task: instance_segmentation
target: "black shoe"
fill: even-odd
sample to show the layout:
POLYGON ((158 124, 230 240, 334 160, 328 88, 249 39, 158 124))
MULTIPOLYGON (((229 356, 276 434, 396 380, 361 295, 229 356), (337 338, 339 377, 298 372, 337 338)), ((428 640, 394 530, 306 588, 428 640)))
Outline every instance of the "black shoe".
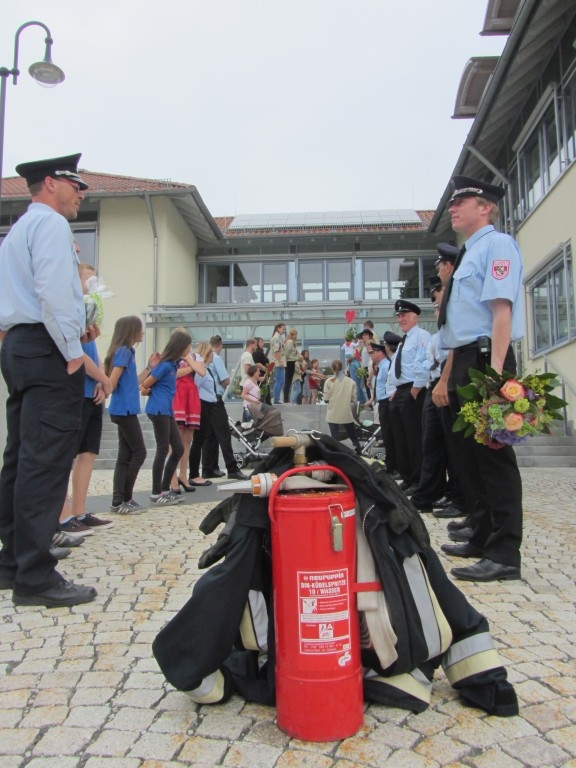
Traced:
POLYGON ((514 580, 521 579, 521 572, 519 567, 504 565, 495 562, 485 557, 477 563, 468 567, 454 568, 450 572, 457 578, 470 581, 486 582, 500 580, 514 580))
POLYGON ((12 599, 15 605, 39 606, 54 607, 63 607, 86 603, 92 601, 97 595, 96 590, 92 587, 77 585, 70 581, 62 580, 61 582, 43 592, 32 595, 19 595, 13 591, 12 599))
POLYGON ((428 506, 423 506, 425 507, 417 507, 419 513, 424 514, 431 514, 434 512, 433 511, 432 507, 428 506))
POLYGON ((235 471, 237 472, 229 472, 227 475, 227 479, 232 480, 249 480, 249 477, 243 473, 239 471, 235 471))
POLYGON ((467 542, 462 543, 454 544, 445 544, 441 545, 441 550, 447 554, 454 556, 467 558, 471 557, 480 558, 482 554, 482 550, 467 542))
POLYGON ((446 527, 449 532, 460 530, 467 527, 471 527, 471 520, 467 517, 460 520, 450 520, 446 527))
POLYGON ((416 490, 417 486, 413 484, 407 487, 402 489, 406 496, 412 496, 416 490))
POLYGON ((464 512, 459 509, 453 505, 448 506, 440 509, 435 510, 433 513, 436 518, 455 518, 464 516, 464 512))
POLYGON ((71 554, 71 549, 66 547, 56 546, 52 546, 50 549, 50 554, 58 560, 64 559, 71 554))
POLYGON ((386 470, 386 474, 393 480, 397 480, 401 479, 401 475, 395 470, 386 470))
POLYGON ((449 537, 452 541, 461 542, 466 542, 470 539, 473 534, 473 529, 470 527, 466 527, 459 530, 449 532, 449 537))
POLYGON ((452 502, 448 497, 444 496, 442 498, 434 502, 433 505, 434 509, 439 509, 443 508, 452 504, 452 502))
POLYGON ((211 478, 221 478, 226 476, 226 473, 217 468, 216 469, 209 471, 203 471, 202 473, 202 477, 206 479, 211 478))
POLYGON ((195 488, 191 486, 193 485, 192 484, 188 485, 183 481, 179 478, 178 479, 178 484, 184 491, 189 493, 195 491, 195 488))

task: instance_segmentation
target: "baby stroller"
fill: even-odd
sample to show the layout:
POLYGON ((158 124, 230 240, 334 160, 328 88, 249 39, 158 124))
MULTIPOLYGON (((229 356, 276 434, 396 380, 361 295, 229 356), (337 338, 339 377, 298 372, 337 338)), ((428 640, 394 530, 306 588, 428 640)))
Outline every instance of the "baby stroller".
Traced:
POLYGON ((254 403, 247 406, 253 419, 249 422, 234 422, 232 418, 228 417, 229 424, 232 436, 241 443, 243 450, 234 451, 234 456, 240 470, 250 463, 259 461, 268 456, 267 452, 260 450, 261 446, 269 437, 283 435, 283 423, 280 411, 264 403, 254 403))
POLYGON ((363 406, 359 406, 357 410, 353 410, 353 416, 357 434, 361 447, 360 455, 376 459, 383 462, 385 458, 385 452, 383 447, 379 444, 381 440, 381 426, 371 420, 362 418, 363 406))

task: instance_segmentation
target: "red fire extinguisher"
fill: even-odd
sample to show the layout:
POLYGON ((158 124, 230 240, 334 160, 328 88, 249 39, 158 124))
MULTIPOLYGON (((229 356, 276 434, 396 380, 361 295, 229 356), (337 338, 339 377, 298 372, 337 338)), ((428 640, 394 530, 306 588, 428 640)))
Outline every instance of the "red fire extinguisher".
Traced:
POLYGON ((353 588, 356 578, 355 502, 352 485, 340 469, 330 466, 315 467, 315 470, 329 470, 344 479, 347 488, 334 490, 281 492, 281 483, 291 474, 311 471, 307 466, 290 469, 278 479, 270 493, 269 514, 271 520, 274 605, 276 641, 276 693, 278 726, 291 736, 308 741, 330 741, 343 739, 356 733, 363 724, 363 699, 358 616, 353 588))

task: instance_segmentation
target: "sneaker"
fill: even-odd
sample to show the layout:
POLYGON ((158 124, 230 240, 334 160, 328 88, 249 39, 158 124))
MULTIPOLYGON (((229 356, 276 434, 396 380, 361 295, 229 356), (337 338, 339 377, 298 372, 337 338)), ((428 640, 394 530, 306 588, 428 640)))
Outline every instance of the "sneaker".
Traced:
POLYGON ((78 521, 82 524, 91 528, 98 528, 111 527, 115 524, 113 521, 96 517, 93 513, 88 512, 78 521))
POLYGON ((94 531, 86 525, 78 521, 78 519, 73 517, 66 522, 61 524, 60 527, 62 531, 70 536, 80 537, 84 537, 89 535, 93 535, 94 531))
POLYGON ((176 505, 181 501, 176 497, 171 495, 170 492, 165 492, 157 495, 152 494, 150 497, 151 506, 159 506, 176 505))
POLYGON ((141 505, 133 499, 132 499, 128 502, 125 503, 130 506, 133 510, 132 514, 138 514, 147 510, 147 507, 141 505))
POLYGON ((84 541, 84 537, 80 536, 71 536, 62 531, 57 531, 54 535, 52 539, 52 547, 61 547, 68 548, 80 546, 84 541))
POLYGON ((55 559, 59 560, 63 559, 67 557, 71 554, 71 549, 64 547, 56 547, 52 546, 50 549, 50 553, 55 559))
POLYGON ((137 509, 129 502, 125 502, 111 507, 110 510, 113 513, 123 515, 131 515, 140 514, 141 511, 145 511, 142 509, 137 509))

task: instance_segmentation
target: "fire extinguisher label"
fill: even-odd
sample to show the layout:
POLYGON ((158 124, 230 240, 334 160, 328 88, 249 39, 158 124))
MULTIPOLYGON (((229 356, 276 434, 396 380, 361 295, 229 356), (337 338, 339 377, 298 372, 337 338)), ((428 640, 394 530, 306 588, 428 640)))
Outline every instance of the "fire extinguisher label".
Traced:
POLYGON ((297 571, 300 617, 299 628, 300 654, 343 654, 344 659, 350 648, 350 635, 349 575, 347 568, 330 571, 297 571))

